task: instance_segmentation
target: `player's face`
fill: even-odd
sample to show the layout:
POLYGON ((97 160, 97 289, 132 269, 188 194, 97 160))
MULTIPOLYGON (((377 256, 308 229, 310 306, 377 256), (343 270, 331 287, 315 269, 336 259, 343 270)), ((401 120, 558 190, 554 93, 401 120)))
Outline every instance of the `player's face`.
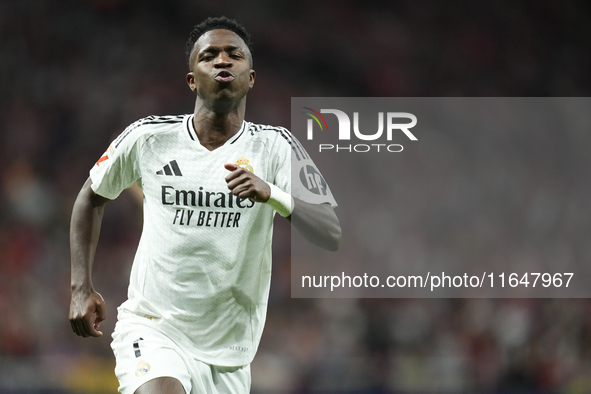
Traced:
POLYGON ((191 70, 187 76, 187 81, 191 90, 196 91, 199 98, 212 105, 219 101, 226 102, 238 101, 245 97, 248 91, 254 84, 255 72, 251 68, 252 60, 250 52, 243 40, 233 32, 222 28, 205 32, 196 42, 191 58, 191 70))

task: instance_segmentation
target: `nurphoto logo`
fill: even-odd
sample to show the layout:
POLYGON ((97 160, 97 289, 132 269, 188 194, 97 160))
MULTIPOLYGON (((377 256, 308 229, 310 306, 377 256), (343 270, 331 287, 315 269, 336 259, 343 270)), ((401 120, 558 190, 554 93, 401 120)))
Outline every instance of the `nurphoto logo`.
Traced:
MULTIPOLYGON (((415 115, 405 112, 378 112, 378 126, 377 131, 360 130, 360 119, 359 112, 353 112, 353 127, 351 127, 351 121, 349 115, 343 111, 336 109, 320 109, 320 112, 308 107, 302 107, 308 111, 302 112, 310 117, 307 121, 307 140, 314 140, 314 123, 316 123, 322 132, 328 132, 328 126, 326 121, 322 114, 332 114, 336 116, 338 124, 338 141, 352 141, 352 136, 351 129, 353 130, 354 140, 369 141, 383 140, 384 128, 386 131, 386 141, 391 142, 396 132, 401 132, 412 141, 418 140, 414 134, 409 130, 417 124, 417 119, 415 115)), ((393 152, 402 152, 403 146, 399 144, 373 143, 369 144, 365 143, 357 144, 342 145, 336 144, 319 144, 319 152, 328 150, 354 152, 384 151, 393 152)))

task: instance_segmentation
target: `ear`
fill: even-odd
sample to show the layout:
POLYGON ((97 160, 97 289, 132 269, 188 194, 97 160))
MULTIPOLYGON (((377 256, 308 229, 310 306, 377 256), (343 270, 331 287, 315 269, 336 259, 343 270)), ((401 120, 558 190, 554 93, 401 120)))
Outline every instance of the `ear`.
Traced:
POLYGON ((255 72, 252 68, 250 71, 249 82, 249 88, 252 88, 254 86, 255 78, 256 73, 255 72))
POLYGON ((193 72, 189 72, 186 76, 186 80, 189 87, 192 91, 195 91, 196 89, 194 73, 193 72))

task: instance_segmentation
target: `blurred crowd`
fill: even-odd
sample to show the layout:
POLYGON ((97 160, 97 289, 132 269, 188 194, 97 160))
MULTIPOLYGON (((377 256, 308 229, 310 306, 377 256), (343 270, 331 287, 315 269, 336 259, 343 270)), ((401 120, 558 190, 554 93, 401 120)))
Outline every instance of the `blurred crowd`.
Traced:
MULTIPOLYGON (((108 309, 101 339, 82 339, 73 335, 67 318, 69 305, 69 219, 73 202, 90 169, 115 136, 130 123, 148 115, 191 113, 194 99, 185 82, 184 45, 192 26, 208 16, 226 15, 243 23, 253 36, 256 83, 247 103, 247 121, 290 127, 290 97, 335 96, 588 96, 591 89, 591 4, 586 2, 528 1, 325 1, 274 2, 265 0, 212 2, 107 0, 0 0, 0 393, 115 393, 114 361, 109 345, 118 305, 125 300, 131 262, 142 229, 141 204, 132 191, 107 205, 93 276, 95 288, 104 296, 108 309)), ((292 299, 290 289, 290 230, 285 221, 277 220, 274 242, 274 270, 267 323, 258 355, 253 364, 253 393, 359 392, 364 393, 417 392, 591 392, 591 301, 582 299, 292 299)), ((590 183, 583 177, 589 160, 567 160, 571 154, 550 137, 539 141, 538 152, 552 152, 550 162, 539 159, 547 194, 532 202, 533 222, 506 237, 518 243, 532 234, 542 243, 556 239, 560 220, 536 222, 535 210, 554 209, 562 219, 576 222, 554 257, 591 261, 591 252, 581 247, 591 234, 590 183), (566 200, 572 202, 564 217, 559 208, 566 200)), ((504 246, 491 243, 485 253, 471 248, 457 228, 450 233, 445 226, 454 212, 431 222, 440 226, 417 234, 408 253, 428 254, 440 236, 473 254, 490 253, 504 246)), ((432 195, 437 181, 417 183, 401 197, 413 200, 423 215, 438 215, 429 198, 414 198, 432 195)), ((530 186, 503 169, 516 194, 530 186)), ((421 165, 392 172, 401 177, 421 177, 421 165)), ((354 210, 338 211, 344 224, 360 222, 354 210)), ((496 223, 481 221, 471 230, 486 235, 496 223)), ((489 216, 506 215, 506 204, 491 204, 489 216)), ((454 172, 469 166, 470 156, 463 156, 465 163, 455 162, 454 172)), ((589 138, 581 138, 578 154, 589 144, 589 138)), ((502 167, 502 156, 488 170, 502 167)), ((364 198, 363 191, 347 190, 364 198)), ((388 254, 387 239, 380 244, 388 254)), ((485 184, 472 187, 486 190, 485 184)))

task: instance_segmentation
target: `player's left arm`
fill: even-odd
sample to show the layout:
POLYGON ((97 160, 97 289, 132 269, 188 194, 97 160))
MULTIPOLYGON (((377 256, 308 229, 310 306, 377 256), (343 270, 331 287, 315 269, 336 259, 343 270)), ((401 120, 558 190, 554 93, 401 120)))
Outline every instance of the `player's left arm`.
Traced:
POLYGON ((339 220, 330 204, 314 204, 303 201, 297 198, 293 198, 294 206, 292 213, 287 218, 295 229, 307 240, 313 244, 327 250, 334 251, 338 250, 341 243, 342 233, 339 220))
POLYGON ((254 174, 234 164, 224 164, 225 168, 230 172, 225 179, 229 188, 233 194, 241 198, 248 198, 256 202, 269 204, 279 213, 288 219, 294 227, 306 240, 319 247, 332 251, 338 250, 341 242, 341 229, 339 221, 332 207, 328 204, 314 204, 305 202, 286 193, 264 181, 254 174))

